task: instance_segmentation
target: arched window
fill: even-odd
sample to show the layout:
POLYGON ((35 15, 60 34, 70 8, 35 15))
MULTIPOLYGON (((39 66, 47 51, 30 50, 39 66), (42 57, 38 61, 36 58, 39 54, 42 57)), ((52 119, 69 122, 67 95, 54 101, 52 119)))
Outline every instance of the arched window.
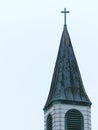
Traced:
POLYGON ((73 109, 72 109, 68 111, 65 116, 65 128, 66 126, 65 130, 83 130, 84 128, 83 117, 80 111, 73 109))
POLYGON ((52 116, 49 114, 47 118, 47 130, 52 130, 52 116))

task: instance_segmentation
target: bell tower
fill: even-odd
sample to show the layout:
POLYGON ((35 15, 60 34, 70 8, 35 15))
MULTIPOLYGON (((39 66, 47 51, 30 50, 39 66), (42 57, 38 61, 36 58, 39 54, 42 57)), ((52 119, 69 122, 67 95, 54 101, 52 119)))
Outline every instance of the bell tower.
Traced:
POLYGON ((66 13, 70 13, 69 12, 68 10, 67 12, 65 8, 64 11, 61 12, 64 13, 64 17, 65 21, 64 27, 61 39, 60 45, 56 62, 54 70, 54 72, 51 84, 50 90, 46 103, 44 107, 44 130, 91 130, 91 102, 86 92, 84 87, 79 69, 77 62, 72 45, 68 31, 66 23, 66 13))

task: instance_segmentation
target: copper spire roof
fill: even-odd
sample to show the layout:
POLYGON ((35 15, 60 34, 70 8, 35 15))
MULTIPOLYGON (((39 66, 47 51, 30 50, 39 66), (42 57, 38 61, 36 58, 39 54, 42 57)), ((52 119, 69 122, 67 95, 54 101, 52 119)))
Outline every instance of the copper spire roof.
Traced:
POLYGON ((56 103, 69 104, 81 105, 86 106, 90 106, 91 104, 91 102, 88 97, 85 91, 81 77, 81 75, 78 66, 73 49, 71 42, 70 37, 68 33, 67 26, 64 26, 64 29, 62 34, 61 41, 57 58, 55 67, 53 76, 50 90, 47 101, 45 105, 44 110, 46 110, 51 106, 56 103))

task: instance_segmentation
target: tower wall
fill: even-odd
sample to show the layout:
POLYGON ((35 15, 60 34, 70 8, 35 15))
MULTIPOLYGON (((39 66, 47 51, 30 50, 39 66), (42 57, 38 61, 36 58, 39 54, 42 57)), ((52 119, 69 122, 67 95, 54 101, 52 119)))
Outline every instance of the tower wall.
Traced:
POLYGON ((75 105, 61 104, 56 104, 52 106, 48 111, 44 113, 44 130, 47 130, 47 117, 50 113, 52 115, 53 121, 53 127, 52 125, 53 130, 65 130, 65 115, 67 111, 71 109, 75 109, 81 112, 83 116, 84 120, 84 130, 91 130, 91 108, 88 106, 81 106, 75 105))

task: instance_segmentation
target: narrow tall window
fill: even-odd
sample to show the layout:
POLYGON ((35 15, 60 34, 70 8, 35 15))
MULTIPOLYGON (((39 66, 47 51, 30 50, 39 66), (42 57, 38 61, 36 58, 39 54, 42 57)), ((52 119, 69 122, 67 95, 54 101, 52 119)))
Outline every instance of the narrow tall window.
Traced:
POLYGON ((48 115, 47 120, 47 130, 52 130, 52 116, 50 115, 48 115))
POLYGON ((66 120, 65 124, 66 128, 65 130, 83 130, 83 125, 84 127, 83 121, 83 117, 80 111, 73 109, 72 109, 68 111, 65 116, 65 122, 66 120))

